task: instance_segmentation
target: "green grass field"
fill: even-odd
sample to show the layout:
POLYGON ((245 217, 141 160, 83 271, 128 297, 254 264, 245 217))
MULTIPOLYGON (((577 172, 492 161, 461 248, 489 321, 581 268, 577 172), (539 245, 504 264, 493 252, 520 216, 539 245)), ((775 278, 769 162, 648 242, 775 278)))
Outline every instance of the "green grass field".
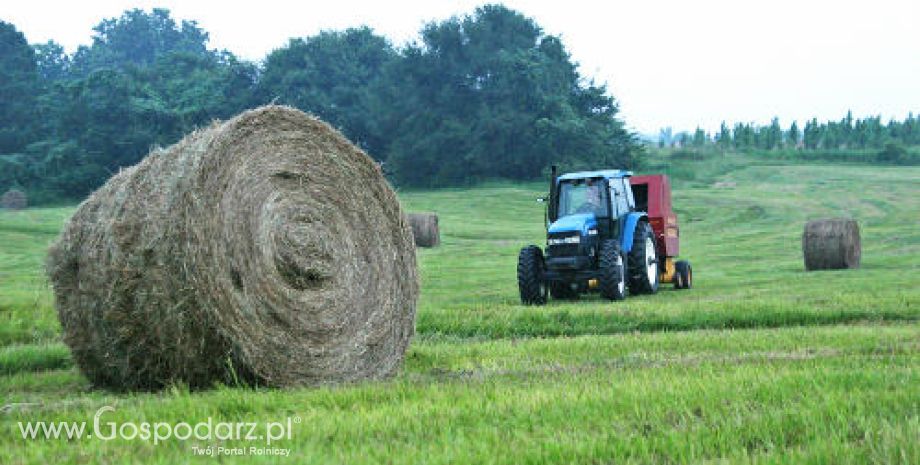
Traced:
POLYGON ((477 188, 401 193, 406 209, 439 212, 443 246, 419 251, 423 282, 415 337, 401 374, 391 381, 315 389, 271 390, 225 387, 195 393, 178 386, 159 393, 115 394, 93 389, 75 369, 61 335, 42 268, 45 250, 73 208, 34 209, 0 215, 0 463, 197 463, 247 461, 287 463, 920 463, 920 208, 920 167, 872 167, 867 165, 777 164, 730 155, 687 160, 657 155, 648 169, 673 175, 674 200, 681 223, 682 255, 693 262, 696 287, 690 291, 663 291, 613 304, 595 297, 534 308, 519 305, 515 277, 517 251, 525 244, 543 244, 542 209, 533 199, 542 194, 543 185, 490 185, 477 188), (114 406, 104 422, 169 422, 280 422, 292 417, 290 435, 270 445, 290 450, 291 456, 195 456, 193 446, 262 447, 266 440, 167 440, 158 444, 140 439, 22 439, 19 422, 88 422, 102 406, 114 406), (864 260, 860 270, 804 273, 799 242, 806 219, 849 215, 861 221, 864 260))

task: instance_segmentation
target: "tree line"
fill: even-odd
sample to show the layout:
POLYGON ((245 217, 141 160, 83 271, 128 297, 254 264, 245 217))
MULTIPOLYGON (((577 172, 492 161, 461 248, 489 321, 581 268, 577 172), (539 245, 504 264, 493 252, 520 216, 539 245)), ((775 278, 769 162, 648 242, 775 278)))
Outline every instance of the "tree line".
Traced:
POLYGON ((660 146, 672 146, 693 147, 716 146, 721 148, 774 150, 791 148, 805 150, 890 149, 891 146, 903 147, 920 145, 920 119, 911 112, 903 121, 893 120, 883 123, 879 115, 855 120, 851 111, 839 121, 820 122, 815 118, 807 121, 802 129, 794 120, 787 129, 782 127, 778 118, 774 117, 769 125, 757 125, 753 123, 737 123, 732 127, 723 121, 718 132, 711 135, 699 127, 692 133, 681 132, 675 136, 670 128, 660 130, 658 142, 660 146))
POLYGON ((166 9, 130 10, 119 17, 102 20, 94 29, 93 42, 69 54, 55 41, 31 46, 13 24, 0 22, 0 192, 15 186, 46 200, 82 197, 93 190, 122 167, 135 164, 154 147, 169 145, 197 127, 270 102, 294 106, 330 122, 382 164, 386 173, 399 185, 431 187, 464 184, 495 178, 526 180, 542 176, 552 162, 571 168, 604 166, 633 167, 642 148, 618 117, 618 104, 605 87, 583 77, 558 37, 545 34, 533 20, 500 5, 478 7, 472 14, 425 24, 417 41, 399 48, 367 27, 322 32, 314 36, 292 39, 256 64, 239 58, 228 51, 208 49, 208 34, 193 21, 176 22, 166 9))

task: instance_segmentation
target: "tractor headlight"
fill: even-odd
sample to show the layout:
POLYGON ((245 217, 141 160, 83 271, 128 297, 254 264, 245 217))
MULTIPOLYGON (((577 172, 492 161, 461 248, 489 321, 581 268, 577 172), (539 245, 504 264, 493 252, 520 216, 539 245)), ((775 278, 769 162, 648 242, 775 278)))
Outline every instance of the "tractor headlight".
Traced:
POLYGON ((564 238, 551 238, 547 240, 548 245, 576 244, 580 243, 580 237, 576 235, 577 236, 572 236, 564 238))

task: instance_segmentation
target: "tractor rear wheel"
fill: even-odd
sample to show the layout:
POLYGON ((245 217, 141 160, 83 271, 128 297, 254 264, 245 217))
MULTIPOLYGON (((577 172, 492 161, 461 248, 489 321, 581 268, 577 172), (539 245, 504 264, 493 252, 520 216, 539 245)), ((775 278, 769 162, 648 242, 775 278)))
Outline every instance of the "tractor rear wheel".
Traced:
POLYGON ((610 300, 623 300, 626 295, 626 262, 623 257, 620 246, 616 240, 606 240, 601 243, 599 254, 599 287, 601 295, 610 300))
POLYGON ((547 299, 547 288, 543 279, 544 269, 544 259, 541 249, 536 246, 532 245, 524 248, 520 251, 518 264, 517 273, 521 302, 526 305, 542 305, 546 303, 547 299))
POLYGON ((692 289, 693 277, 692 268, 688 261, 684 260, 680 260, 675 263, 675 289, 692 289))
POLYGON ((629 289, 632 294, 654 294, 659 288, 659 263, 654 234, 650 224, 641 221, 636 227, 633 238, 633 244, 629 256, 629 268, 630 272, 629 289))

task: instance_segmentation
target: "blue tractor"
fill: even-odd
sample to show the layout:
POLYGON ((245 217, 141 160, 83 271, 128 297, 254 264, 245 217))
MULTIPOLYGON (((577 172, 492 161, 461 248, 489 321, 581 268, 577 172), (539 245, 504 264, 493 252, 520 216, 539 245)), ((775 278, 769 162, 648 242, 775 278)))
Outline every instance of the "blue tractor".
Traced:
POLYGON ((535 245, 524 247, 519 254, 517 273, 521 302, 528 305, 543 305, 551 295, 554 299, 575 299, 582 293, 595 292, 610 300, 624 300, 628 290, 631 294, 651 294, 657 292, 660 281, 674 282, 676 288, 689 288, 690 276, 688 262, 674 263, 669 256, 659 258, 659 249, 670 249, 676 253, 676 217, 670 210, 670 190, 665 176, 654 176, 651 183, 645 181, 639 186, 630 186, 631 172, 620 170, 588 171, 557 175, 557 168, 552 166, 549 198, 538 199, 546 204, 547 241, 545 251, 535 245), (667 208, 668 213, 650 220, 647 210, 651 201, 656 210, 661 206, 667 208), (656 234, 653 225, 661 228, 661 234, 656 234), (673 221, 673 232, 669 227, 673 221))

